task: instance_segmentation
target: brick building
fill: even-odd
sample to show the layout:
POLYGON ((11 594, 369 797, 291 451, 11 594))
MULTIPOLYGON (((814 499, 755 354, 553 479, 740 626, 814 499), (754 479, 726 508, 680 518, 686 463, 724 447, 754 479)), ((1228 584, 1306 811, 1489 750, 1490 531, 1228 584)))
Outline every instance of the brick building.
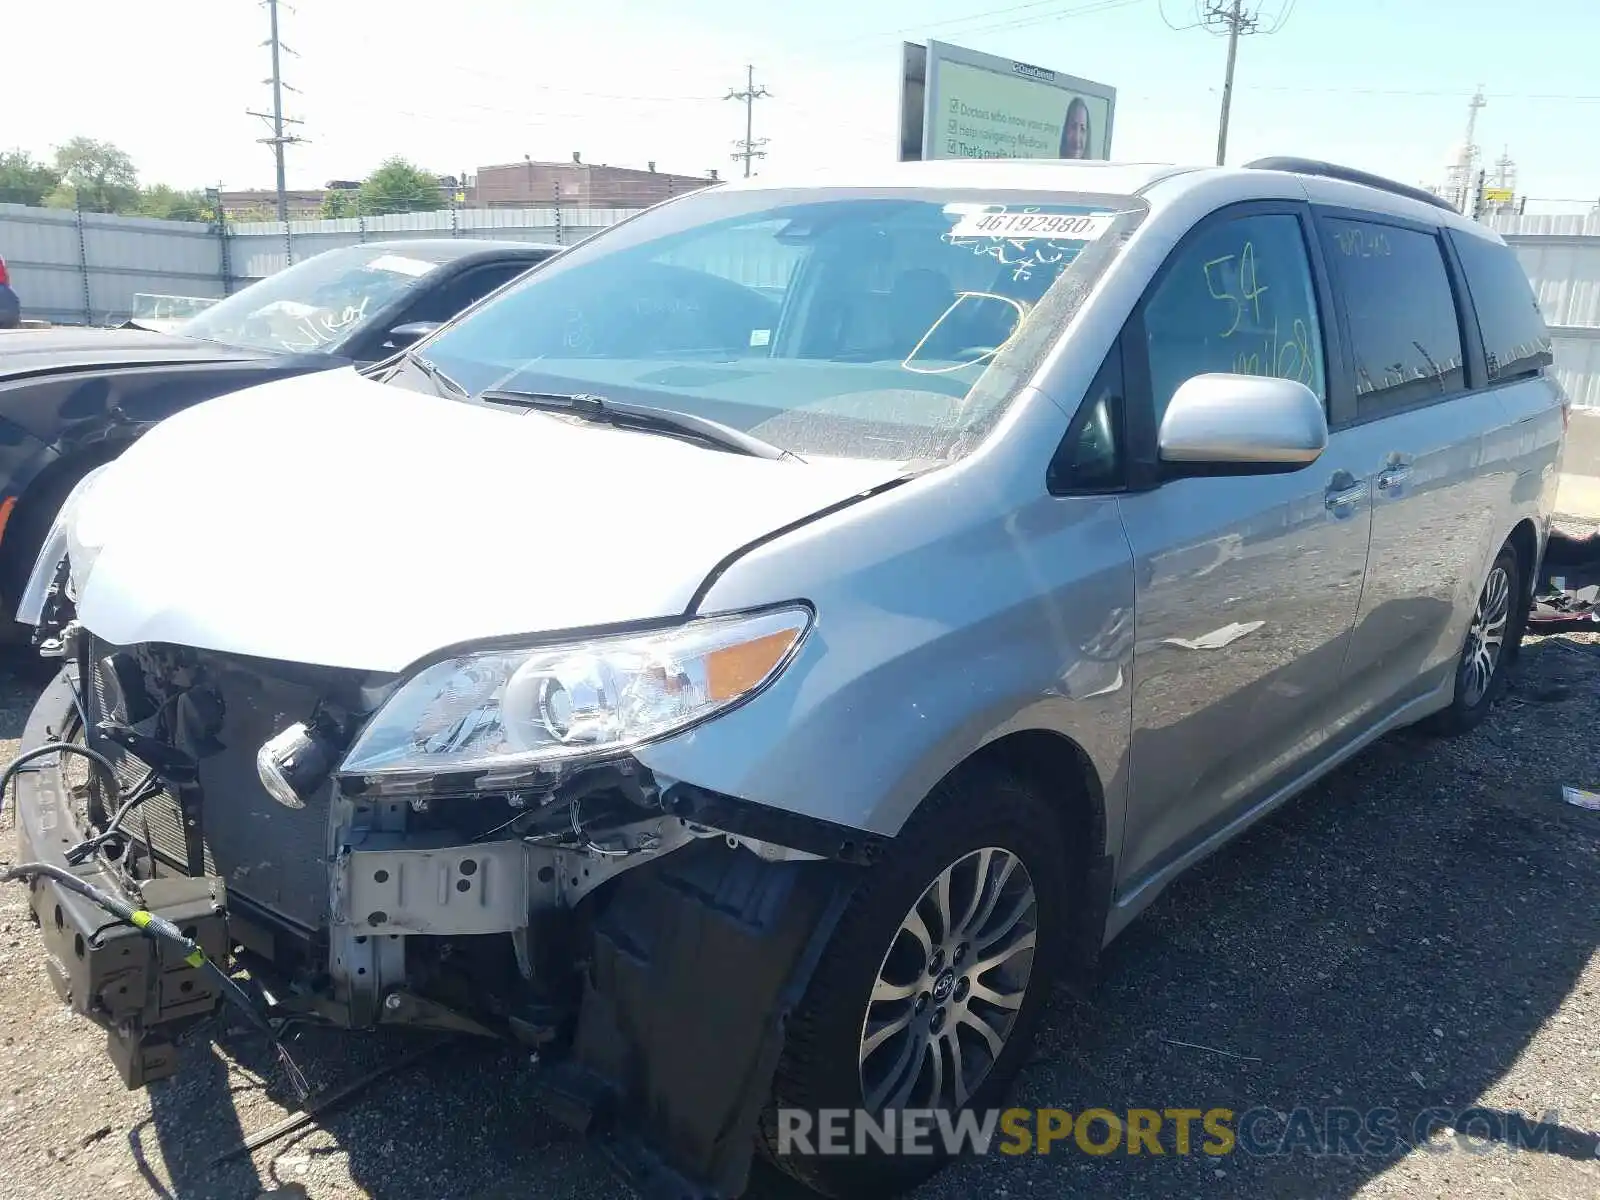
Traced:
POLYGON ((706 177, 687 176, 656 171, 654 162, 643 170, 584 163, 576 152, 571 162, 523 162, 478 167, 472 191, 475 206, 490 208, 545 206, 553 203, 558 193, 564 206, 599 208, 642 208, 692 190, 697 190, 717 181, 715 170, 706 177))

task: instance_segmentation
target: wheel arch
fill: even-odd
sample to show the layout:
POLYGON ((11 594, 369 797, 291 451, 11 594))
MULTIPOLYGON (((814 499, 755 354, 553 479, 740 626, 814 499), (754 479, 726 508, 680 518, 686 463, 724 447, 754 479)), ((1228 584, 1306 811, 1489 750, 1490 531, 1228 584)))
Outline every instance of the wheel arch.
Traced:
POLYGON ((68 454, 58 452, 31 477, 19 492, 0 543, 0 589, 4 589, 6 603, 11 605, 17 598, 14 594, 32 567, 32 561, 20 561, 19 554, 26 554, 25 542, 34 543, 48 530, 57 510, 75 484, 89 471, 118 457, 132 441, 107 439, 68 454))
POLYGON ((1537 574, 1542 556, 1542 546, 1536 525, 1532 518, 1524 517, 1512 530, 1506 541, 1516 553, 1523 572, 1523 590, 1530 599, 1537 587, 1537 574))
POLYGON ((1090 754, 1070 736, 1049 728, 1025 728, 1004 734, 973 751, 949 773, 953 776, 975 768, 996 768, 1019 776, 1046 799, 1061 824, 1070 859, 1061 865, 1072 885, 1075 899, 1065 978, 1071 984, 1084 985, 1098 958, 1114 888, 1114 856, 1109 852, 1106 789, 1090 754))

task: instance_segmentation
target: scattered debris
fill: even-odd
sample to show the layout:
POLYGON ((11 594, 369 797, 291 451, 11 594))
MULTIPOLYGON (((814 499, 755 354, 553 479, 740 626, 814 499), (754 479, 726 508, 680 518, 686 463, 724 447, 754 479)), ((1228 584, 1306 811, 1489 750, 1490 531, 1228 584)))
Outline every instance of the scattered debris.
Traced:
POLYGON ((1247 1055, 1203 1045, 1162 1037, 1161 1041, 1170 1045, 1201 1050, 1236 1059, 1247 1061, 1263 1061, 1257 1056, 1247 1055))
POLYGON ((1592 791, 1570 787, 1563 787, 1562 792, 1565 803, 1593 811, 1600 811, 1600 792, 1592 791))
POLYGON ((1535 597, 1533 607, 1528 617, 1528 632, 1538 634, 1579 631, 1600 632, 1600 585, 1591 585, 1577 589, 1564 588, 1565 578, 1552 579, 1555 590, 1535 597))
POLYGON ((431 1044, 378 1067, 342 1086, 310 1100, 301 1110, 246 1138, 236 1146, 213 1159, 211 1165, 215 1166, 247 1154, 308 1124, 316 1117, 355 1095, 378 1080, 415 1064, 447 1045, 453 1044, 453 1039, 446 1039, 431 1044))
POLYGON ((113 1131, 113 1127, 109 1125, 104 1125, 80 1137, 79 1146, 85 1148, 109 1136, 113 1131))

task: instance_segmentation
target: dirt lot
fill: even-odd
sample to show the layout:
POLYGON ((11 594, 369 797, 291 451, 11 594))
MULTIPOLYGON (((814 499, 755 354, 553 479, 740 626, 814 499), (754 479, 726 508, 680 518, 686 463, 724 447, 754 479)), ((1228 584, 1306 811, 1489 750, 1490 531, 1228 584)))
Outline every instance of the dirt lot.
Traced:
MULTIPOLYGON (((1509 1151, 1502 1145, 1449 1139, 1364 1157, 1089 1156, 1077 1151, 963 1162, 924 1188, 920 1196, 1343 1197, 1599 1197, 1600 1050, 1600 816, 1559 802, 1560 784, 1600 787, 1594 725, 1600 688, 1600 638, 1572 635, 1528 643, 1523 680, 1491 722, 1469 739, 1440 744, 1401 734, 1381 744, 1173 887, 1109 952, 1091 1005, 1059 997, 1017 1103, 1070 1108, 1391 1108, 1408 1143, 1416 1114, 1430 1107, 1557 1115, 1560 1128, 1543 1149, 1509 1151)), ((463 1049, 391 1077, 303 1133, 217 1169, 215 1155, 286 1114, 259 1042, 220 1026, 188 1048, 184 1072, 144 1094, 123 1092, 102 1052, 102 1035, 61 1008, 47 984, 19 888, 0 890, 0 1197, 252 1197, 294 1183, 309 1197, 565 1198, 626 1196, 597 1153, 564 1132, 525 1098, 533 1068, 523 1055, 486 1046, 463 1049)), ((333 1086, 408 1048, 402 1039, 307 1034, 295 1046, 315 1085, 333 1086)), ((13 679, 0 682, 0 753, 10 756, 32 693, 13 679)), ((753 1193, 769 1199, 794 1193, 764 1178, 753 1193)), ((10 815, 0 832, 1 858, 12 856, 10 815)))

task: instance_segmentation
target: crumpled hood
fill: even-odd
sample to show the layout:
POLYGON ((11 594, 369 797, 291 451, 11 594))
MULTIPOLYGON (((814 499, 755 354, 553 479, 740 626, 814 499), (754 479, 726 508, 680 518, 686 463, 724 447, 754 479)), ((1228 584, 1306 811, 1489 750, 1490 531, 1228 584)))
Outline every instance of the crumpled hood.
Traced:
POLYGON ((207 402, 162 422, 102 473, 76 510, 73 532, 89 562, 79 585, 78 616, 93 633, 116 644, 159 641, 281 660, 393 672, 444 646, 495 636, 541 633, 672 616, 686 611, 698 586, 720 561, 751 541, 900 474, 891 462, 771 461, 705 449, 675 439, 581 424, 544 414, 483 408, 376 383, 347 369, 271 383, 207 402))

